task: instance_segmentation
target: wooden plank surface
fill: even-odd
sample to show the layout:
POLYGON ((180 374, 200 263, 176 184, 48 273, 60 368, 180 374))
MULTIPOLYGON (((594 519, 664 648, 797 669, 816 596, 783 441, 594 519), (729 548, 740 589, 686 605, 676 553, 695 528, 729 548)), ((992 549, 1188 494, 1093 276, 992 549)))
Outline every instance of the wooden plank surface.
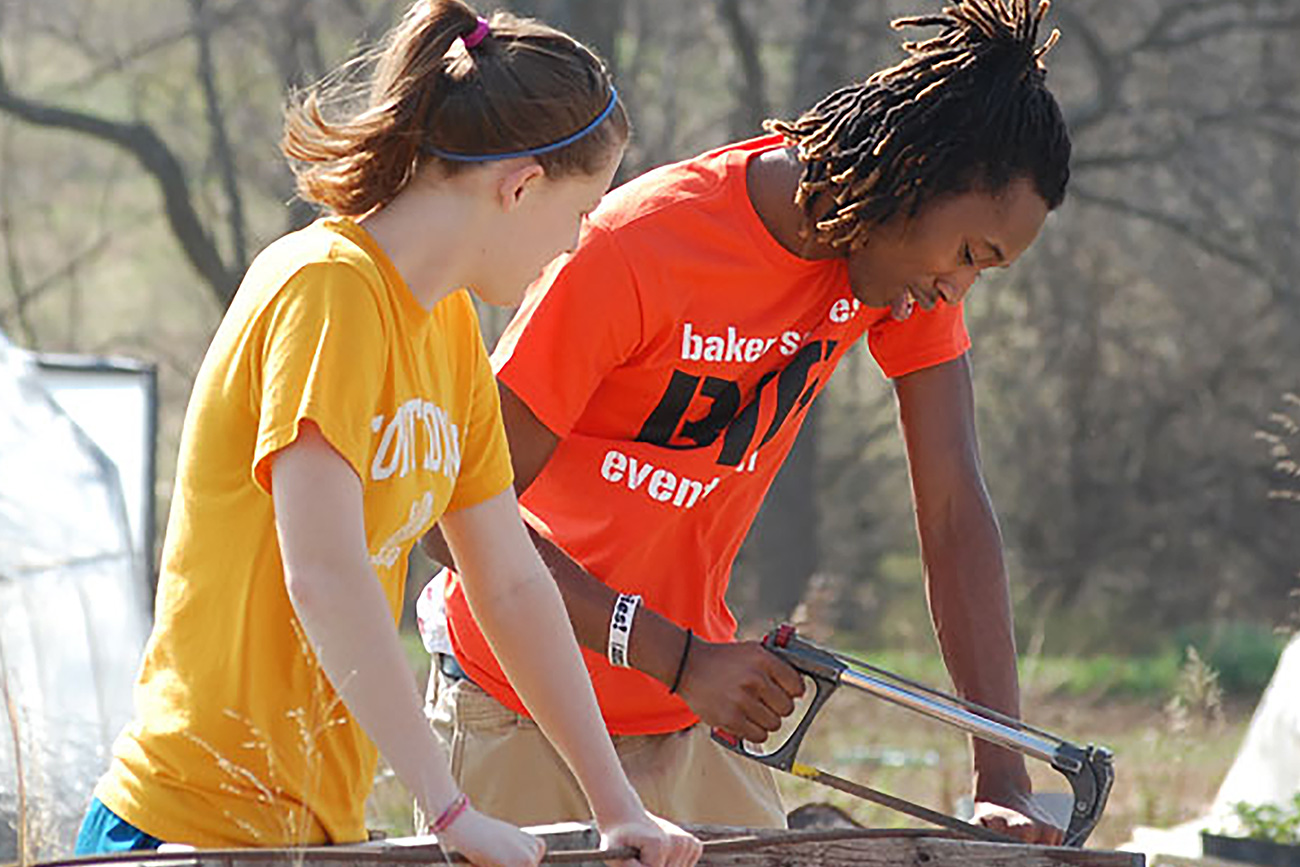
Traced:
POLYGON ((697 827, 692 829, 705 840, 717 840, 746 835, 771 841, 768 845, 757 845, 737 851, 707 852, 700 862, 701 867, 869 867, 1145 867, 1144 857, 1138 853, 1015 844, 990 843, 960 838, 954 834, 925 830, 838 829, 823 831, 789 832, 697 827))
MULTIPOLYGON (((832 829, 807 831, 758 830, 694 825, 691 829, 706 841, 706 850, 699 867, 1145 867, 1145 858, 1138 853, 974 841, 943 832, 921 830, 832 829)), ((451 863, 431 838, 404 838, 350 846, 273 850, 195 850, 171 853, 127 853, 111 858, 48 862, 49 867, 83 864, 110 864, 114 867, 267 867, 273 865, 307 867, 439 865, 451 863)), ((598 834, 587 826, 569 824, 537 829, 548 840, 548 852, 589 851, 598 846, 598 834)), ((603 862, 597 860, 568 861, 570 866, 599 867, 603 862)))

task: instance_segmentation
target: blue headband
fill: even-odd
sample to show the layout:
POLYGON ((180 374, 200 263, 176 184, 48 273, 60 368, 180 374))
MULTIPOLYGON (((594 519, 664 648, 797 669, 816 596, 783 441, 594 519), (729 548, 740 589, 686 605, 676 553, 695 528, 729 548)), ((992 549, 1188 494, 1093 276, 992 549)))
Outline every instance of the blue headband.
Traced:
POLYGON ((521 157, 536 156, 556 151, 577 141, 589 134, 601 125, 611 114, 618 102, 618 92, 611 84, 609 101, 603 110, 588 124, 576 132, 560 140, 543 145, 506 153, 468 154, 446 151, 431 145, 425 145, 423 149, 425 153, 448 161, 472 163, 498 161, 521 157))

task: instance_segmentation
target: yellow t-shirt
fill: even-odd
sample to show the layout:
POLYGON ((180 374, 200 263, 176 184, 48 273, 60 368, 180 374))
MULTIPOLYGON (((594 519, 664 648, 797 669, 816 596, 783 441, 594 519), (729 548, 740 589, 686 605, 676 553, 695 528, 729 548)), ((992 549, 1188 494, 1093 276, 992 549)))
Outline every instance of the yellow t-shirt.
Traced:
POLYGON ((375 771, 378 752, 338 698, 317 663, 286 594, 269 490, 271 457, 295 440, 301 421, 311 419, 361 478, 369 556, 397 619, 403 597, 407 556, 412 546, 443 513, 477 504, 505 490, 513 481, 497 393, 471 301, 461 290, 426 312, 379 247, 354 221, 331 217, 275 242, 254 261, 205 357, 187 410, 160 577, 154 627, 135 689, 136 717, 116 742, 112 765, 95 793, 111 811, 163 841, 212 846, 359 841, 365 837, 363 808, 375 771))

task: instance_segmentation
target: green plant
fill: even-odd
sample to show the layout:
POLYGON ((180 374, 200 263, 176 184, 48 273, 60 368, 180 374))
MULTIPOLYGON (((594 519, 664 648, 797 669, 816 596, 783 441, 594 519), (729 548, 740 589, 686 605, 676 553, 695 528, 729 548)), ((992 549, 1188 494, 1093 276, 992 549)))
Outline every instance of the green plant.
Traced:
POLYGON ((1238 802, 1232 806, 1235 814, 1240 823, 1241 833, 1236 835, 1281 844, 1300 844, 1300 792, 1296 792, 1288 805, 1280 806, 1270 803, 1254 805, 1247 802, 1238 802))
POLYGON ((1261 694, 1270 681, 1287 639, 1270 625, 1238 621, 1224 622, 1208 622, 1187 626, 1177 631, 1172 638, 1181 646, 1194 645, 1206 665, 1217 673, 1219 686, 1224 695, 1240 698, 1253 698, 1261 694))

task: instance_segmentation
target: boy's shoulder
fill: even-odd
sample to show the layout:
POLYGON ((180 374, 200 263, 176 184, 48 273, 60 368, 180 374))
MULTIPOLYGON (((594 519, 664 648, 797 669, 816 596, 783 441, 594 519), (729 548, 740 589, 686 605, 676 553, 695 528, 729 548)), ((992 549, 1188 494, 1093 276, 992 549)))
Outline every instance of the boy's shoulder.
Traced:
POLYGON ((683 160, 654 168, 618 187, 607 194, 591 219, 594 224, 606 230, 624 230, 636 225, 660 225, 667 221, 673 225, 711 207, 728 207, 736 196, 744 194, 745 169, 750 156, 782 145, 782 137, 774 135, 728 144, 683 160))

